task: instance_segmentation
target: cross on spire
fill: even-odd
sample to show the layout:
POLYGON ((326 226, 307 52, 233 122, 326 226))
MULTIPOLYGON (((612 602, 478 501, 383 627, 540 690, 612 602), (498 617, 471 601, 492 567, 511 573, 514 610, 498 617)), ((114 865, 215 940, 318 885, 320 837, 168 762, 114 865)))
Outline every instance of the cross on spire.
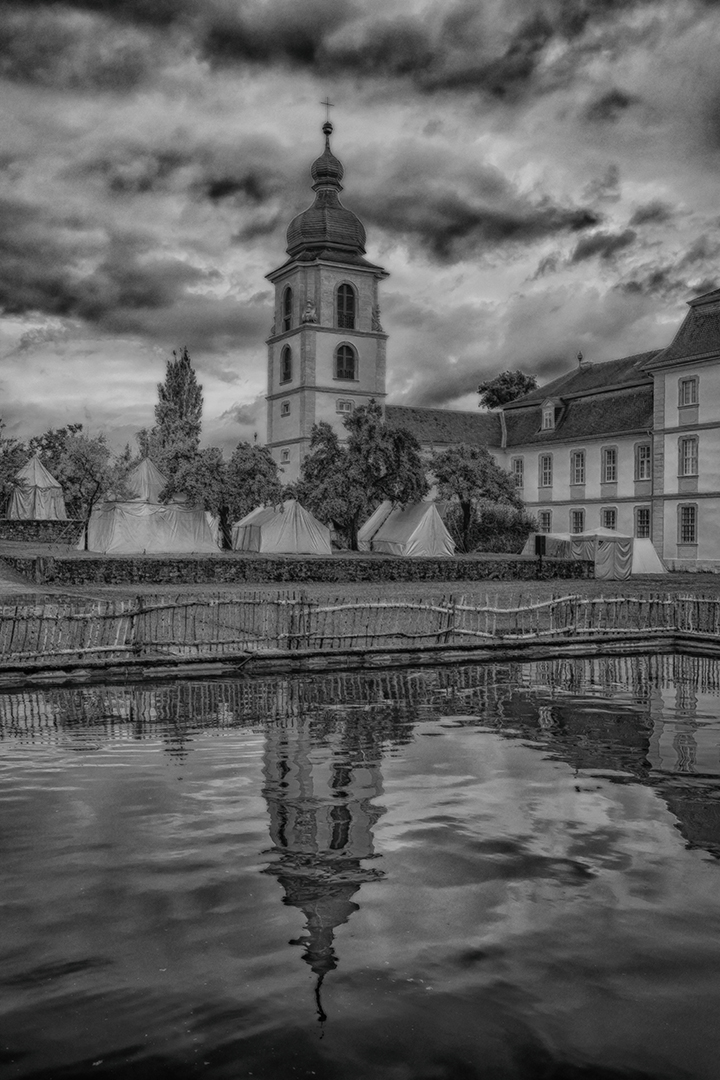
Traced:
POLYGON ((319 102, 326 107, 326 122, 329 122, 329 108, 334 107, 334 103, 330 103, 326 94, 326 100, 319 102))

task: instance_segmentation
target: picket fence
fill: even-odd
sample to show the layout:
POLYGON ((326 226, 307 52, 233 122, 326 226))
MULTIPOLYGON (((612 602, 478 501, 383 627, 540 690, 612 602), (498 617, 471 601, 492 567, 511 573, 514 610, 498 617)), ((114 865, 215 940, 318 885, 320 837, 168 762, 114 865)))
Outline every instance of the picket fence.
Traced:
POLYGON ((555 642, 680 635, 705 639, 716 639, 720 630, 720 598, 660 595, 591 597, 577 595, 522 601, 514 606, 470 601, 460 594, 430 601, 353 599, 345 597, 319 601, 297 592, 273 598, 257 593, 233 599, 225 596, 163 600, 143 598, 96 600, 65 599, 34 604, 5 605, 0 608, 0 669, 40 661, 51 663, 167 657, 212 659, 269 654, 411 650, 432 647, 478 647, 492 643, 555 642))

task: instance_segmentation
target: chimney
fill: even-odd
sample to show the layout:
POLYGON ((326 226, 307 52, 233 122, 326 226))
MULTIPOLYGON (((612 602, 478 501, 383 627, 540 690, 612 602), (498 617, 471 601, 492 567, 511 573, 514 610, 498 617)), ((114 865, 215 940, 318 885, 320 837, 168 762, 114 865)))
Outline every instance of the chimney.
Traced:
POLYGON ((579 351, 577 355, 578 364, 581 370, 585 370, 591 366, 591 361, 585 359, 581 351, 579 351))

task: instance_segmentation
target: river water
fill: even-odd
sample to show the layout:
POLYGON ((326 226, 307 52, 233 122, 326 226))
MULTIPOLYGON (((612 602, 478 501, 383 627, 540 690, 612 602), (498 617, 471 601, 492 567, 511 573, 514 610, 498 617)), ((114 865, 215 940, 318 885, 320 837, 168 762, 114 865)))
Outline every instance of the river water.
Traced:
POLYGON ((52 689, 0 694, 0 1075, 4 1078, 337 1078, 341 1080, 620 1080, 717 1080, 720 1060, 720 663, 706 659, 654 656, 454 667, 362 674, 52 689))

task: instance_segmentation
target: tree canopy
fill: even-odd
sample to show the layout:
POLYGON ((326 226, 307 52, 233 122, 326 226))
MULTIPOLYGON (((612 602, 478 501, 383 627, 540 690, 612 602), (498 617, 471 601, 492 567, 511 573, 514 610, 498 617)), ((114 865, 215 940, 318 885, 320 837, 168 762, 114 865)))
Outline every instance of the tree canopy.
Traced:
POLYGON ((477 391, 480 396, 480 404, 489 409, 497 408, 531 392, 537 388, 537 378, 533 375, 529 375, 521 371, 506 370, 494 378, 480 383, 477 391))
POLYGON ((149 457, 172 483, 178 474, 188 472, 199 449, 203 403, 202 388, 198 382, 186 347, 179 352, 173 351, 171 359, 167 361, 165 380, 157 385, 158 401, 155 407, 155 426, 151 429, 143 429, 136 434, 141 457, 149 457))
POLYGON ((430 468, 436 480, 439 496, 455 504, 458 510, 457 519, 454 523, 457 541, 462 550, 468 551, 472 549, 471 535, 473 527, 485 511, 500 506, 510 510, 524 513, 524 505, 512 477, 497 465, 485 447, 462 444, 434 454, 430 460, 430 468))
POLYGON ((357 409, 343 421, 349 436, 345 444, 341 443, 337 433, 324 421, 312 428, 310 452, 303 462, 300 479, 294 489, 299 500, 324 521, 330 520, 345 537, 353 550, 357 550, 357 533, 360 525, 384 499, 389 499, 395 503, 417 502, 427 493, 428 485, 419 444, 413 435, 404 429, 388 427, 384 422, 381 407, 372 399, 368 404, 357 409))

